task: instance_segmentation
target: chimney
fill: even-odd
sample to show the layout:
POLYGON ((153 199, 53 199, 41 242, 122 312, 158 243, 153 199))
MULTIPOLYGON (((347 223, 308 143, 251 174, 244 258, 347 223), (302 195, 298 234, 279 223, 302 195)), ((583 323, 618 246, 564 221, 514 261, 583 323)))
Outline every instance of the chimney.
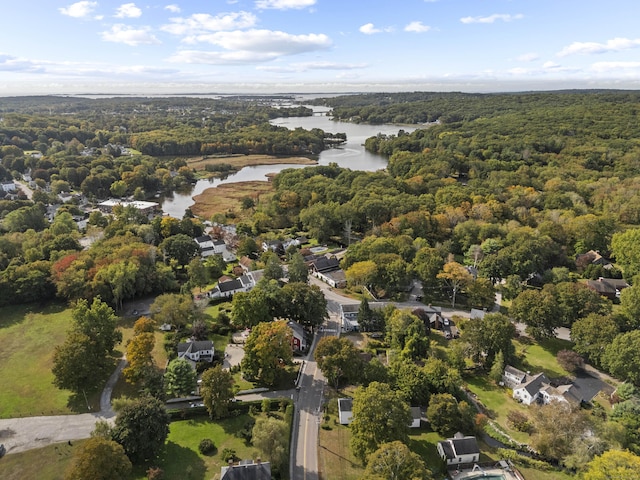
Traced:
POLYGON ((259 457, 257 457, 255 461, 256 464, 260 465, 261 463, 261 458, 259 457))
POLYGON ((233 466, 234 464, 232 459, 228 460, 228 466, 230 469, 234 467, 233 466))

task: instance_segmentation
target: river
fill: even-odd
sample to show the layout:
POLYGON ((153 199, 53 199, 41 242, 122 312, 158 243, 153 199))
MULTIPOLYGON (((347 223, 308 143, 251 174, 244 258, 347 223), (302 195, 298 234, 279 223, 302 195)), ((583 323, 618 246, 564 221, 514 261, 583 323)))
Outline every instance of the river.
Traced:
MULTIPOLYGON (((387 162, 386 158, 365 151, 364 143, 367 138, 380 134, 397 134, 400 129, 410 132, 416 128, 388 124, 378 125, 367 125, 336 121, 325 115, 327 109, 313 106, 314 116, 300 117, 277 118, 271 121, 272 125, 284 126, 290 129, 294 129, 299 127, 309 130, 316 128, 332 133, 346 133, 347 137, 346 143, 338 147, 325 150, 319 155, 318 164, 323 165, 335 163, 342 167, 354 170, 373 171, 386 168, 387 162)), ((175 192, 172 197, 165 197, 161 204, 164 213, 177 218, 181 218, 187 208, 194 204, 193 197, 201 193, 208 188, 213 188, 221 184, 251 181, 264 181, 268 173, 276 173, 287 168, 302 168, 309 165, 277 164, 245 167, 239 171, 223 179, 208 179, 198 180, 188 192, 179 193, 175 192)))

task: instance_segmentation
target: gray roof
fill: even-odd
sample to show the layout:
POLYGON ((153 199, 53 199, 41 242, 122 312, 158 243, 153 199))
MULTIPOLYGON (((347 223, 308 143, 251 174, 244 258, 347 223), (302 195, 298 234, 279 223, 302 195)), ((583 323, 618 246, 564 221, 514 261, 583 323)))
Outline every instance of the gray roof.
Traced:
POLYGON ((542 388, 543 384, 547 384, 550 382, 544 374, 544 373, 540 373, 535 375, 526 383, 521 385, 519 388, 524 388, 532 397, 542 388))
POLYGON ((211 350, 213 350, 213 342, 210 340, 201 340, 203 341, 183 342, 178 344, 177 349, 178 353, 193 352, 211 350))
POLYGON ((448 439, 451 443, 456 456, 466 455, 473 454, 479 454, 480 451, 477 442, 476 438, 473 436, 466 436, 468 437, 448 439))
POLYGON ((344 412, 348 412, 352 411, 353 401, 351 398, 340 398, 339 400, 338 398, 338 403, 339 411, 344 412))
POLYGON ((252 463, 244 462, 244 461, 237 465, 222 467, 221 472, 221 480, 271 480, 271 468, 269 462, 252 463))
POLYGON ((243 285, 240 279, 235 279, 229 281, 223 282, 218 284, 218 287, 221 293, 238 290, 243 288, 243 285))

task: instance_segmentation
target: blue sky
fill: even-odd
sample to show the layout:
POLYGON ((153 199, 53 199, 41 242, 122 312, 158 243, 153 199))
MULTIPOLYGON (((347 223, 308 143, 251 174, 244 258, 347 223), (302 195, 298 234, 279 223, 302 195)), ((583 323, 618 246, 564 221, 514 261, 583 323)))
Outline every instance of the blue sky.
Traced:
POLYGON ((166 2, 91 0, 24 0, 3 11, 3 26, 0 30, 0 95, 63 93, 160 93, 211 92, 226 93, 388 91, 416 90, 489 92, 567 88, 640 88, 640 3, 636 0, 336 0, 173 0, 166 2))

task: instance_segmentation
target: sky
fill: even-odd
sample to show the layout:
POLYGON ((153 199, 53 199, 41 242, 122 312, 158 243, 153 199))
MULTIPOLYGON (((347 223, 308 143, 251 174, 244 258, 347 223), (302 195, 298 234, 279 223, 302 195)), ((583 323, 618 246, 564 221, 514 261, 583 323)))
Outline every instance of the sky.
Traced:
POLYGON ((640 2, 636 0, 183 0, 126 2, 107 0, 23 0, 3 9, 0 33, 0 96, 34 94, 300 93, 430 91, 494 92, 575 88, 609 88, 640 89, 640 2))

